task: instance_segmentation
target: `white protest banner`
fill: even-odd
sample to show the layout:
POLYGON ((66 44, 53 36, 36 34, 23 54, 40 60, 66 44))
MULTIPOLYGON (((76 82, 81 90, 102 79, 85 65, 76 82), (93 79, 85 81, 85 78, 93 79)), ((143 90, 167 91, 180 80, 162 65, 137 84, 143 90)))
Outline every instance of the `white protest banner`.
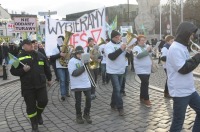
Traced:
POLYGON ((15 32, 34 32, 36 31, 37 23, 37 18, 33 17, 14 17, 15 32))
POLYGON ((69 44, 71 44, 75 47, 79 45, 83 46, 81 47, 86 47, 88 43, 87 42, 88 38, 91 37, 94 39, 95 43, 98 43, 101 37, 105 39, 106 37, 105 18, 105 8, 100 8, 102 9, 98 9, 89 14, 85 14, 75 21, 61 21, 55 20, 48 18, 46 19, 45 32, 45 49, 47 56, 54 55, 57 51, 57 37, 61 35, 65 36, 65 30, 70 32, 75 33, 71 36, 69 44))

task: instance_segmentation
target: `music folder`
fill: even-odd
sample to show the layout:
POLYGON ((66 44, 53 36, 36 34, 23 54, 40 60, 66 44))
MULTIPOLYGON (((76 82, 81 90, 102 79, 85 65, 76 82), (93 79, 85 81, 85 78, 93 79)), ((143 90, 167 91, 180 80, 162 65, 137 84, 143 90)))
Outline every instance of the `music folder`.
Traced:
POLYGON ((81 60, 83 63, 89 63, 90 59, 90 54, 88 53, 84 53, 83 55, 82 53, 81 60))

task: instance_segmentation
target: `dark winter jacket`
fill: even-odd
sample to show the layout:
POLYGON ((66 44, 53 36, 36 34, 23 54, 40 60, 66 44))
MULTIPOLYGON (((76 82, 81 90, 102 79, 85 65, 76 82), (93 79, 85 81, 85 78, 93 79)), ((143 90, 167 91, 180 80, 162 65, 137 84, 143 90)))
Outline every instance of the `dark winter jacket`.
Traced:
POLYGON ((20 76, 21 86, 22 90, 33 89, 37 89, 46 87, 46 79, 47 77, 48 81, 51 81, 52 75, 51 73, 49 64, 46 57, 41 53, 36 51, 28 52, 21 50, 23 51, 19 53, 18 58, 23 64, 26 64, 30 66, 31 67, 29 71, 27 72, 26 73, 23 69, 23 65, 21 64, 16 68, 15 68, 12 66, 10 70, 11 74, 15 76, 20 76))

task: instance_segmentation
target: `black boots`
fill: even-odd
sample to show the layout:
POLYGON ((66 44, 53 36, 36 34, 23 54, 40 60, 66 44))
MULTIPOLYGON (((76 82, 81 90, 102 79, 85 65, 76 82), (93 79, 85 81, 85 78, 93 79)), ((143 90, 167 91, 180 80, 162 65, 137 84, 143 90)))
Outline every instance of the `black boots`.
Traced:
POLYGON ((39 132, 38 127, 38 125, 37 116, 30 118, 31 122, 32 130, 32 132, 39 132))
POLYGON ((41 114, 40 114, 36 117, 38 117, 38 123, 39 125, 43 125, 43 119, 41 114))
POLYGON ((84 124, 84 121, 82 117, 82 114, 77 114, 76 117, 76 122, 79 124, 84 124))
POLYGON ((37 117, 38 123, 39 125, 43 125, 43 120, 42 115, 43 109, 41 109, 37 108, 37 117))
POLYGON ((89 125, 90 123, 91 125, 92 121, 90 118, 90 115, 88 114, 84 114, 83 117, 89 125))

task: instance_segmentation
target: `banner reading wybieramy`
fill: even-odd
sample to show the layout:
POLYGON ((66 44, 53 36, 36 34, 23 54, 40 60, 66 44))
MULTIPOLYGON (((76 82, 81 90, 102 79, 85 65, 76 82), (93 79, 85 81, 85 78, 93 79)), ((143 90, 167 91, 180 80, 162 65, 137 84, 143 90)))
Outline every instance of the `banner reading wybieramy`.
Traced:
POLYGON ((65 36, 65 31, 68 31, 74 33, 71 37, 70 40, 69 44, 74 45, 74 47, 80 45, 84 47, 88 45, 87 41, 88 37, 92 37, 96 44, 100 39, 101 37, 105 39, 106 37, 105 18, 105 8, 100 8, 102 9, 98 9, 89 14, 85 14, 75 21, 62 21, 56 20, 49 18, 46 19, 45 32, 45 49, 47 56, 54 55, 57 51, 57 37, 61 35, 65 36))

